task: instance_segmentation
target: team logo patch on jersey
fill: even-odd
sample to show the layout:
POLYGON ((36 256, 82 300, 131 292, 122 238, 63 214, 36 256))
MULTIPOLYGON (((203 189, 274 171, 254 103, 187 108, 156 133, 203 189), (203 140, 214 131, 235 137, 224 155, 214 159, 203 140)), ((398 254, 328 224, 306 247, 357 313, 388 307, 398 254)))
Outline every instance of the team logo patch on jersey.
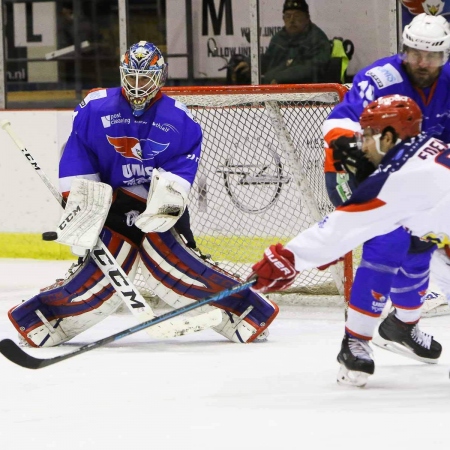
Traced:
POLYGON ((163 123, 163 124, 157 122, 153 122, 152 125, 153 126, 165 132, 172 131, 178 133, 178 130, 172 125, 167 123, 163 123))
POLYGON ((368 70, 365 74, 374 80, 379 89, 382 89, 392 85, 397 84, 403 81, 401 74, 397 70, 397 69, 390 64, 385 64, 387 65, 374 67, 368 70))
POLYGON ((112 126, 113 125, 122 123, 129 124, 131 122, 129 118, 123 118, 121 117, 121 113, 115 113, 117 114, 113 114, 100 117, 104 128, 108 128, 112 126))
POLYGON ((154 159, 156 155, 164 151, 168 148, 169 144, 159 143, 150 139, 140 140, 136 138, 123 136, 124 137, 113 137, 107 136, 108 141, 114 148, 117 152, 126 158, 132 158, 141 161, 154 159), (144 149, 141 148, 141 140, 143 143, 144 149))
POLYGON ((371 293, 373 297, 374 298, 379 302, 386 302, 387 299, 386 298, 384 295, 373 290, 371 290, 371 293))

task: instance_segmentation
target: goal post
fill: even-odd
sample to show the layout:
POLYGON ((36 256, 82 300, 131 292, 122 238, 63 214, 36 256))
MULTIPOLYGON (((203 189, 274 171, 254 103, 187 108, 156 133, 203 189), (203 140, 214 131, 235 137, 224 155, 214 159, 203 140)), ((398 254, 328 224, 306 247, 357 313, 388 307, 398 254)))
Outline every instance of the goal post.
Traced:
MULTIPOLYGON (((186 105, 197 122, 201 125, 203 133, 202 154, 197 175, 189 195, 189 206, 192 228, 199 248, 206 253, 223 269, 244 279, 250 274, 252 264, 259 260, 268 245, 278 242, 285 243, 334 209, 327 196, 323 170, 324 155, 322 125, 334 106, 341 101, 348 89, 341 84, 309 84, 305 85, 261 86, 236 86, 164 88, 163 92, 186 105)), ((288 292, 300 295, 343 296, 348 300, 353 275, 351 255, 347 255, 344 262, 324 271, 314 270, 302 272, 288 292)))

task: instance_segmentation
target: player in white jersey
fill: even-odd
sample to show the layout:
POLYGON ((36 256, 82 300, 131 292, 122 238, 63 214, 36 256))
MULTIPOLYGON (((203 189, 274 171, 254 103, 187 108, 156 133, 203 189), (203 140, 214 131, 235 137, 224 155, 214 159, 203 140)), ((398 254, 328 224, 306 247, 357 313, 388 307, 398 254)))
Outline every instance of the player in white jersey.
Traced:
MULTIPOLYGON (((59 173, 61 194, 68 201, 58 229, 58 242, 71 246, 74 253, 80 256, 79 265, 65 278, 9 311, 9 318, 25 341, 33 347, 55 346, 67 341, 102 320, 119 307, 123 299, 99 267, 94 249, 99 238, 127 275, 133 279, 140 261, 151 275, 150 289, 172 307, 177 308, 237 284, 240 280, 206 261, 188 247, 195 246, 186 213, 188 194, 196 175, 201 154, 202 130, 185 105, 161 92, 166 80, 168 68, 159 49, 152 43, 141 41, 131 46, 122 57, 120 64, 121 86, 93 91, 75 108, 72 132, 60 160, 59 173), (180 237, 182 233, 187 245, 180 237)), ((221 320, 214 322, 214 330, 233 342, 244 343, 267 337, 267 328, 278 312, 278 307, 263 296, 247 289, 212 306, 206 305, 206 313, 212 313, 221 320)), ((141 302, 132 305, 135 310, 144 308, 141 302)))
MULTIPOLYGON (((450 45, 450 27, 445 16, 431 16, 423 13, 418 15, 403 30, 403 48, 400 54, 382 58, 362 69, 355 75, 351 89, 346 95, 344 100, 334 108, 323 127, 326 146, 325 177, 328 195, 335 207, 342 204, 349 196, 358 183, 374 170, 373 165, 365 159, 357 148, 354 136, 354 132, 359 130, 358 119, 364 107, 372 101, 382 96, 396 94, 408 96, 417 103, 423 114, 422 130, 428 132, 433 131, 443 142, 450 142, 450 118, 448 112, 450 108, 450 67, 448 60, 450 45)), ((422 272, 424 278, 430 279, 430 270, 421 268, 428 263, 435 249, 434 243, 424 243, 415 238, 410 239, 400 227, 388 235, 382 235, 364 244, 362 262, 355 274, 350 303, 358 303, 360 297, 371 297, 371 284, 374 282, 385 287, 379 289, 390 291, 385 294, 398 303, 400 296, 414 295, 415 277, 422 272), (418 265, 409 269, 412 290, 405 285, 398 287, 386 267, 391 271, 399 268, 408 244, 410 252, 416 254, 418 265)), ((421 315, 450 314, 450 309, 446 297, 429 291, 421 315)))
MULTIPOLYGON (((448 145, 428 134, 421 132, 422 114, 417 104, 409 98, 397 94, 378 98, 364 109, 360 118, 363 134, 360 138, 364 154, 378 169, 357 187, 348 201, 311 228, 301 233, 285 245, 273 245, 266 250, 263 259, 252 267, 257 279, 254 289, 260 293, 283 289, 290 285, 300 271, 320 266, 335 260, 369 239, 401 227, 424 241, 430 241, 443 246, 450 244, 450 150, 448 145)), ((350 310, 338 362, 342 365, 338 377, 339 382, 361 386, 366 383, 368 375, 374 373, 375 366, 369 344, 386 300, 375 288, 371 301, 350 310)), ((420 296, 410 298, 410 304, 395 305, 395 309, 382 324, 379 330, 380 338, 379 345, 390 346, 400 352, 407 352, 423 362, 436 363, 441 353, 442 347, 433 337, 421 331, 418 325, 420 318, 420 296)), ((414 255, 406 257, 400 271, 408 268, 414 255)), ((415 290, 424 288, 421 281, 415 290)))

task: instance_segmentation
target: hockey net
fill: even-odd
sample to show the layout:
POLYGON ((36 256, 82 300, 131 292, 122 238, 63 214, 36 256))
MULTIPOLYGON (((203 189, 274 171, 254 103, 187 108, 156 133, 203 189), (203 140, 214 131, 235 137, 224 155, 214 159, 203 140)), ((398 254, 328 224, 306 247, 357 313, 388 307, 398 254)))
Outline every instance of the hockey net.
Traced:
MULTIPOLYGON (((199 249, 218 263, 220 267, 244 280, 250 273, 252 264, 261 259, 264 250, 271 244, 279 242, 285 243, 301 231, 309 227, 333 209, 326 193, 323 170, 324 151, 323 147, 322 124, 333 108, 340 101, 347 90, 346 86, 335 84, 315 85, 256 86, 236 87, 165 88, 165 93, 186 105, 203 129, 202 154, 197 175, 190 193, 189 206, 192 227, 199 249)), ((347 255, 346 261, 324 271, 314 270, 302 272, 288 292, 292 294, 324 297, 348 295, 352 277, 351 256, 347 255)), ((136 281, 137 288, 146 296, 153 295, 146 287, 146 279, 151 275, 141 266, 136 281)))

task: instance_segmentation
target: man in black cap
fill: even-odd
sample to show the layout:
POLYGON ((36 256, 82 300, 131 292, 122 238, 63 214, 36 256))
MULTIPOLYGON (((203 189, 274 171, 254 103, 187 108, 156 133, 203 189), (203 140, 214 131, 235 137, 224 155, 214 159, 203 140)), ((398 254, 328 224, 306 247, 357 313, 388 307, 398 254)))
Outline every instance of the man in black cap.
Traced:
MULTIPOLYGON (((330 59, 331 51, 329 39, 323 31, 310 20, 309 7, 305 0, 286 0, 283 6, 283 15, 284 27, 271 39, 268 49, 262 57, 261 64, 262 84, 315 83, 319 82, 330 59)), ((236 73, 250 72, 248 62, 242 62, 234 69, 236 73)))

